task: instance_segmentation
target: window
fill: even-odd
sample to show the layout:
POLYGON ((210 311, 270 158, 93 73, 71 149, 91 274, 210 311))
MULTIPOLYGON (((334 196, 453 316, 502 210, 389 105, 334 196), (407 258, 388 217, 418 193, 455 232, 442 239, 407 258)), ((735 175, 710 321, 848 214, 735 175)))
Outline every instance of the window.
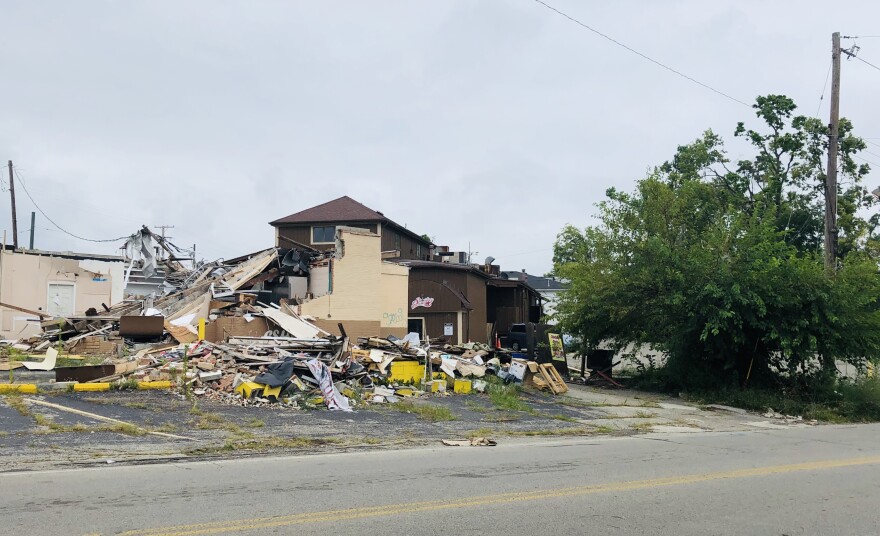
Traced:
POLYGON ((335 242, 335 226, 316 226, 312 228, 312 244, 331 243, 335 242))
POLYGON ((400 250, 401 246, 401 237, 400 235, 395 233, 394 238, 394 249, 399 250, 400 250))
POLYGON ((420 258, 421 258, 422 252, 422 248, 421 244, 417 244, 416 247, 416 256, 420 258))

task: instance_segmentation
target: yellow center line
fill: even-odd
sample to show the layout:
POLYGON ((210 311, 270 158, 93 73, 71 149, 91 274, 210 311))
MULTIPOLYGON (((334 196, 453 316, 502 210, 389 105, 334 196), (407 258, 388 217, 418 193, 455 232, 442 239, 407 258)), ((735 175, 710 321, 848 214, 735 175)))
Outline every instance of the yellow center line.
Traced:
POLYGON ((237 532, 328 521, 341 521, 384 516, 529 501, 611 492, 631 491, 658 487, 691 484, 719 480, 755 477, 866 465, 880 464, 880 456, 874 456, 762 467, 634 481, 614 482, 602 484, 468 497, 463 499, 414 502, 367 507, 323 511, 290 515, 233 520, 130 531, 122 534, 130 536, 188 536, 237 532))

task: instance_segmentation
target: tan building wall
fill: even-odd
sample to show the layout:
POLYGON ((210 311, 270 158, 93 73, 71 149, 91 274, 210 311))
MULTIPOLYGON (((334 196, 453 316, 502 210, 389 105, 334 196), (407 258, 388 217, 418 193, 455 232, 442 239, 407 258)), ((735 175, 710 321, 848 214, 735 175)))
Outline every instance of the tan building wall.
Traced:
POLYGON ((401 328, 406 330, 408 317, 408 303, 409 267, 383 261, 380 276, 381 324, 382 328, 401 328))
MULTIPOLYGON (((103 303, 111 306, 122 301, 125 264, 122 260, 110 261, 87 259, 82 260, 56 257, 48 255, 6 251, 0 251, 0 302, 50 315, 79 314, 92 307, 101 312, 103 303)), ((0 306, 0 336, 9 339, 17 339, 38 334, 41 330, 36 316, 0 306)))
MULTIPOLYGON (((311 316, 322 321, 317 325, 322 326, 339 323, 359 326, 359 331, 378 322, 379 331, 371 335, 392 335, 401 336, 406 333, 407 319, 406 315, 408 299, 408 267, 381 261, 381 238, 376 234, 358 228, 338 227, 339 245, 336 256, 332 261, 329 276, 332 293, 304 302, 300 307, 300 314, 311 316)), ((319 272, 316 277, 323 280, 324 274, 319 272)))

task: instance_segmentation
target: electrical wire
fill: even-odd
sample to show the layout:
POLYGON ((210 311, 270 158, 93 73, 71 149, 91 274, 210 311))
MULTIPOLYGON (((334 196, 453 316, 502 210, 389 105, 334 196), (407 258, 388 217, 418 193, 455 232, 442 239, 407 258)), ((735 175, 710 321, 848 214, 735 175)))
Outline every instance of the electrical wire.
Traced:
POLYGON ((741 105, 751 108, 751 105, 730 95, 712 87, 669 66, 660 62, 601 32, 574 17, 567 14, 541 0, 533 0, 537 3, 542 5, 548 9, 588 30, 605 39, 654 64, 713 92, 741 105))
POLYGON ((850 56, 850 57, 862 62, 879 71, 880 71, 880 67, 869 62, 858 56, 852 55, 854 56, 850 56))
POLYGON ((857 158, 873 166, 877 166, 878 169, 880 169, 880 164, 878 164, 872 161, 858 155, 851 155, 855 158, 857 158))
POLYGON ((97 243, 101 243, 118 242, 122 240, 127 240, 130 236, 125 236, 112 239, 92 239, 83 237, 70 232, 63 228, 50 218, 35 201, 29 192, 17 168, 13 166, 14 173, 19 183, 34 206, 49 222, 62 232, 74 238, 85 241, 97 243))
POLYGON ((818 118, 821 110, 821 106, 824 99, 825 92, 827 88, 828 82, 832 68, 834 62, 829 62, 829 67, 827 72, 826 77, 820 97, 819 102, 817 109, 816 117, 818 118))

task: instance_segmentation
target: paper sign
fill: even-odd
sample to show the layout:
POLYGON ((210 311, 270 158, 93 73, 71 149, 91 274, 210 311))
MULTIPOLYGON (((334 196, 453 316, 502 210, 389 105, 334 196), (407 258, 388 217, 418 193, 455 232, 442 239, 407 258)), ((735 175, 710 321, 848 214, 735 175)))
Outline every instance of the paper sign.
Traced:
POLYGON ((451 323, 445 323, 444 326, 444 336, 452 336, 454 332, 453 329, 453 324, 451 323))

